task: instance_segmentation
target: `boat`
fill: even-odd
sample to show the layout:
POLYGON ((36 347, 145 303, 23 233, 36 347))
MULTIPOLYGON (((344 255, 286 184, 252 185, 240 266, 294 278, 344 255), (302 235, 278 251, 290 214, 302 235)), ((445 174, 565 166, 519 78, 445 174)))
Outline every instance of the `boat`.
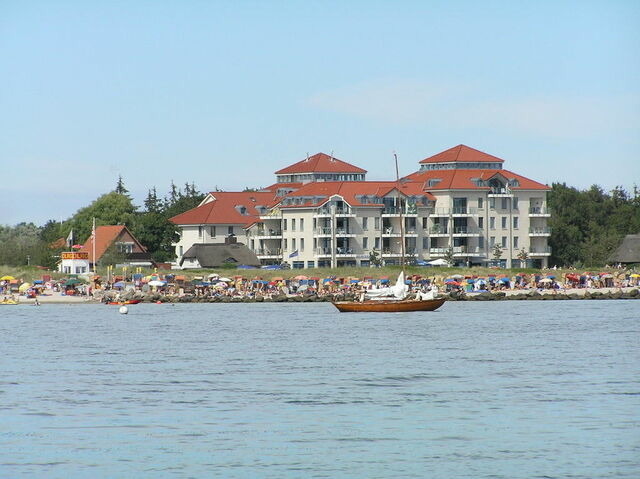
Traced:
POLYGON ((112 301, 105 303, 108 305, 126 305, 137 304, 141 302, 141 300, 137 299, 132 299, 134 300, 118 301, 112 301))
MULTIPOLYGON (((437 287, 427 293, 417 292, 414 299, 407 299, 410 292, 405 280, 405 238, 402 200, 400 199, 399 215, 401 239, 401 253, 402 269, 394 286, 382 288, 363 290, 359 301, 335 301, 331 303, 341 312, 403 312, 434 311, 444 304, 446 298, 437 297, 437 287)), ((397 157, 394 153, 396 168, 396 175, 398 184, 400 183, 398 169, 397 157)))
POLYGON ((439 308, 447 300, 444 298, 438 298, 440 299, 424 300, 369 300, 362 302, 339 301, 331 303, 341 312, 406 312, 433 311, 439 308))
POLYGON ((6 299, 0 301, 0 305, 17 305, 18 303, 18 301, 6 299))

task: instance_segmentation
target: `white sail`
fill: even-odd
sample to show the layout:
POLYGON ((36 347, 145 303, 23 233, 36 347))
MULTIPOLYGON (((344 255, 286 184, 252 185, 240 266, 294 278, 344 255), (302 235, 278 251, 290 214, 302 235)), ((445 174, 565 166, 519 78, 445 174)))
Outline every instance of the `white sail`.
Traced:
POLYGON ((368 299, 376 299, 380 300, 387 299, 391 299, 402 300, 407 296, 409 288, 405 283, 405 279, 404 272, 401 272, 394 286, 383 288, 371 289, 365 291, 365 297, 368 299))

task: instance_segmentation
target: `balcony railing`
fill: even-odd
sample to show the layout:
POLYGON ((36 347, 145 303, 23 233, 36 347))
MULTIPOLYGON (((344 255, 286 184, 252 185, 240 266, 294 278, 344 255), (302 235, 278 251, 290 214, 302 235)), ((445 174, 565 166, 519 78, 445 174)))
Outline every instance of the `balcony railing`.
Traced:
POLYGON ((318 235, 331 235, 332 228, 330 227, 318 227, 315 232, 317 236, 318 235))
POLYGON ((260 237, 282 236, 282 231, 270 230, 258 230, 255 234, 255 236, 260 237))
POLYGON ((410 205, 406 205, 404 209, 398 206, 387 206, 383 208, 382 213, 384 215, 400 215, 401 213, 407 215, 417 215, 417 205, 413 204, 408 204, 410 205))
POLYGON ((533 227, 529 228, 529 234, 532 235, 550 235, 551 233, 551 228, 547 227, 533 227))
POLYGON ((508 187, 491 187, 488 194, 491 195, 512 195, 512 190, 508 187))
POLYGON ((329 247, 318 247, 320 248, 316 248, 316 255, 319 256, 330 256, 332 253, 332 249, 329 247))
POLYGON ((551 215, 551 211, 549 208, 536 206, 537 207, 530 207, 529 210, 529 215, 540 215, 549 216, 551 215))
POLYGON ((454 227, 453 234, 456 235, 473 235, 482 234, 483 230, 482 229, 466 227, 454 227))
POLYGON ((429 229, 429 233, 432 234, 448 234, 448 229, 447 227, 439 226, 433 226, 429 229))
POLYGON ((529 248, 529 254, 533 256, 538 255, 547 255, 551 254, 551 248, 549 247, 538 247, 536 248, 529 248))
POLYGON ((280 249, 253 249, 254 253, 258 256, 282 256, 282 250, 280 249))

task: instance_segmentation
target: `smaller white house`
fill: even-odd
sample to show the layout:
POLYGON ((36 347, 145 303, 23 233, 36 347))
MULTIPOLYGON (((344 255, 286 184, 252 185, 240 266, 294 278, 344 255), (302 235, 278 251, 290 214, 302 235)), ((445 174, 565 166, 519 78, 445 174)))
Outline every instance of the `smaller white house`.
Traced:
POLYGON ((59 271, 66 274, 84 274, 90 271, 89 252, 63 252, 61 255, 61 261, 58 268, 59 271))

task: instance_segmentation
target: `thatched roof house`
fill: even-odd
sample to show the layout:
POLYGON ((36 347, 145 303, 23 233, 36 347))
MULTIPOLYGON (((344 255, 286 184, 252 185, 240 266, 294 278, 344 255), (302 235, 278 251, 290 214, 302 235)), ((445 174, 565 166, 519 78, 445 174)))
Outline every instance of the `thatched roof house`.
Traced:
POLYGON ((246 265, 258 267, 262 264, 255 253, 242 243, 237 243, 228 237, 226 243, 211 243, 195 244, 186 251, 183 255, 180 262, 180 266, 185 269, 194 268, 217 268, 227 264, 246 265))
POLYGON ((624 239, 622 243, 614 253, 610 256, 609 261, 615 263, 627 264, 636 263, 640 263, 640 234, 633 235, 627 235, 624 239))

